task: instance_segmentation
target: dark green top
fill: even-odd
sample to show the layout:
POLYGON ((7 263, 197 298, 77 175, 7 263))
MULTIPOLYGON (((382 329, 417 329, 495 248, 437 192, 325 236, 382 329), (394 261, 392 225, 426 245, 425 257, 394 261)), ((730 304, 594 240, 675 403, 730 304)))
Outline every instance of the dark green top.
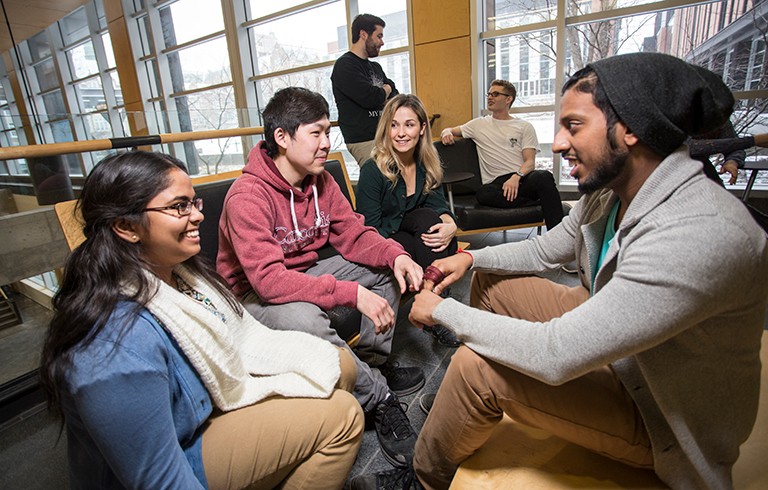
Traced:
POLYGON ((399 177, 394 188, 391 183, 380 171, 373 159, 369 159, 361 168, 356 191, 357 207, 356 211, 364 216, 366 225, 375 227, 382 236, 387 238, 398 231, 405 213, 419 207, 425 207, 433 209, 439 215, 448 214, 453 217, 441 186, 426 194, 423 193, 426 177, 426 171, 423 165, 417 162, 416 167, 416 181, 414 199, 407 199, 405 181, 399 177))

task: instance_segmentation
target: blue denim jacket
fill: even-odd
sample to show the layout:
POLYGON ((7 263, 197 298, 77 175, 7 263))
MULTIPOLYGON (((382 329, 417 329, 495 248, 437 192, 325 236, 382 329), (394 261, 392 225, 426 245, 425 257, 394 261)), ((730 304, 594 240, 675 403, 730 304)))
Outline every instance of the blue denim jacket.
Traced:
POLYGON ((137 316, 132 314, 135 303, 121 302, 102 331, 87 347, 73 349, 72 364, 66 374, 67 390, 61 395, 67 430, 70 483, 73 489, 86 488, 100 489, 113 488, 207 488, 202 459, 202 426, 212 412, 211 398, 199 377, 179 347, 145 308, 137 316), (127 314, 129 319, 126 324, 120 318, 127 314))

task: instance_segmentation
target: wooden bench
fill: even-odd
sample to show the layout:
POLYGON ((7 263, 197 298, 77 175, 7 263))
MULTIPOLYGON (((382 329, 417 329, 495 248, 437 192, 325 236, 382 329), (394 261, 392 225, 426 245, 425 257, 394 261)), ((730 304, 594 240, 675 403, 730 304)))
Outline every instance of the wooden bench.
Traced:
MULTIPOLYGON (((451 485, 452 490, 473 490, 519 488, 528 490, 577 488, 604 489, 634 488, 653 489, 667 488, 652 471, 630 467, 563 440, 546 432, 517 423, 505 416, 486 443, 479 451, 462 463, 451 485)), ((768 332, 764 332, 762 337, 761 358, 762 366, 761 389, 757 419, 750 437, 740 448, 741 454, 733 469, 734 488, 741 490, 760 490, 768 488, 768 332)))

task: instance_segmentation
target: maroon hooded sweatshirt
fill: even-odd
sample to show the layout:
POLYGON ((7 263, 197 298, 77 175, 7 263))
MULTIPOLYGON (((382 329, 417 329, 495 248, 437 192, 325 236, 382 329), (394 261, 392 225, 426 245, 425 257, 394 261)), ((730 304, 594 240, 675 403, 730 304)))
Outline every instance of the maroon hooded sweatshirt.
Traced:
POLYGON ((283 177, 263 147, 263 141, 250 151, 243 175, 233 183, 226 196, 219 226, 219 249, 217 259, 217 269, 240 299, 252 288, 266 303, 281 304, 300 301, 313 303, 325 311, 337 306, 357 307, 357 282, 336 280, 332 275, 312 276, 302 273, 317 262, 319 249, 330 244, 348 261, 376 268, 393 268, 396 257, 406 253, 397 242, 381 237, 374 227, 364 226, 364 217, 354 212, 331 175, 327 171, 318 176, 306 176, 301 191, 295 190, 283 177))

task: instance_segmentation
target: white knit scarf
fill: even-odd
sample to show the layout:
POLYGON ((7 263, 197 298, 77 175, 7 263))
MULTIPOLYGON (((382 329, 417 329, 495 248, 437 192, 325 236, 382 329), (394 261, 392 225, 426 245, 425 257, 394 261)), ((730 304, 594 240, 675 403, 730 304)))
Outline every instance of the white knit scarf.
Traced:
MULTIPOLYGON (((178 265, 173 271, 195 290, 205 295, 226 318, 226 324, 201 303, 178 291, 147 271, 150 284, 158 284, 158 290, 146 306, 176 341, 201 378, 217 407, 223 411, 228 411, 252 404, 270 396, 325 398, 330 395, 340 375, 339 353, 336 347, 326 341, 302 332, 272 330, 261 324, 246 312, 240 317, 220 294, 203 279, 182 265, 178 265)), ((123 286, 123 292, 130 296, 135 292, 135 286, 123 286)))

